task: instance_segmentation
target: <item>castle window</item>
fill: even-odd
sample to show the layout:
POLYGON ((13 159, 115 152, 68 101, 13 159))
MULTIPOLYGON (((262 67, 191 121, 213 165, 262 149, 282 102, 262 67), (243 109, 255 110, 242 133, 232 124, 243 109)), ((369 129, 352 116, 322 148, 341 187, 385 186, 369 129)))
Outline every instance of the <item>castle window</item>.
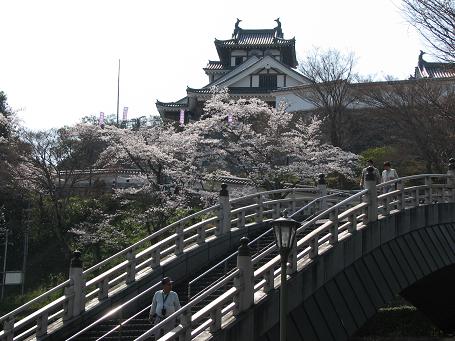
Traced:
POLYGON ((243 56, 236 56, 235 59, 235 66, 240 65, 243 61, 243 56))
POLYGON ((259 86, 260 88, 271 89, 276 89, 277 87, 277 75, 275 74, 260 74, 259 77, 259 86))

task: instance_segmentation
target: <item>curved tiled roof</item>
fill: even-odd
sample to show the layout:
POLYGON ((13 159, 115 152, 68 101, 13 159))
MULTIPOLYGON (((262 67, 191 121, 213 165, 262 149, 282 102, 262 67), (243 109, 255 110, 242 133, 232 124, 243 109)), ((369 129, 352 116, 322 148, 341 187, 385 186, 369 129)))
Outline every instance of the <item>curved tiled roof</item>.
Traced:
POLYGON ((181 101, 175 102, 162 102, 158 100, 156 100, 156 104, 157 106, 173 108, 180 108, 187 107, 187 103, 179 102, 181 101))
POLYGON ((203 88, 197 89, 195 88, 187 87, 187 93, 194 93, 207 94, 211 94, 212 92, 212 88, 203 88))
POLYGON ((276 30, 274 29, 248 30, 244 29, 240 29, 236 39, 222 40, 215 39, 215 46, 221 46, 232 47, 249 45, 250 46, 273 46, 277 45, 282 46, 292 46, 295 42, 295 38, 289 39, 285 39, 276 37, 276 30))
POLYGON ((210 59, 207 65, 204 69, 205 70, 222 70, 224 67, 220 61, 210 61, 210 59))
POLYGON ((440 63, 424 62, 424 69, 429 77, 432 78, 442 78, 455 77, 455 63, 440 63))
POLYGON ((444 78, 455 77, 455 63, 428 62, 423 59, 425 52, 421 50, 419 55, 418 64, 416 68, 415 75, 416 78, 444 78))
MULTIPOLYGON (((272 91, 271 89, 255 87, 229 87, 229 92, 231 95, 236 94, 256 94, 271 93, 272 91)), ((187 93, 206 94, 212 94, 212 88, 202 88, 198 89, 187 87, 187 93)))

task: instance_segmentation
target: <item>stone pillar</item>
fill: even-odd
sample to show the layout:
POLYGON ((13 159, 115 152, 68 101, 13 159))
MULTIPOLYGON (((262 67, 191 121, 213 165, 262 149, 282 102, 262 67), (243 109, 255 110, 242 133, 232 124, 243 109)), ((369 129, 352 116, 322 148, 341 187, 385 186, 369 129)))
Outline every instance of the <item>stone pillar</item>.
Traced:
POLYGON ((3 323, 3 329, 4 333, 3 338, 2 340, 9 341, 13 341, 14 335, 14 326, 15 320, 13 316, 9 316, 3 323))
POLYGON ((374 173, 374 169, 371 165, 367 169, 367 173, 365 176, 365 188, 368 189, 367 197, 367 201, 368 207, 367 216, 368 222, 372 222, 377 221, 378 213, 378 202, 376 184, 376 177, 374 173))
POLYGON ((85 311, 85 281, 83 275, 83 266, 81 258, 81 251, 74 251, 73 256, 71 260, 70 269, 69 275, 70 283, 72 282, 74 291, 73 296, 73 310, 71 316, 75 317, 79 315, 85 311))
POLYGON ((448 201, 451 202, 455 202, 455 159, 451 158, 449 161, 448 169, 447 174, 449 176, 447 180, 447 186, 449 190, 448 201))
MULTIPOLYGON (((317 185, 319 193, 319 196, 322 197, 327 195, 327 185, 324 174, 319 174, 318 179, 317 185)), ((327 200, 328 199, 324 198, 320 200, 320 209, 321 211, 326 209, 328 208, 327 204, 327 200)))
POLYGON ((218 236, 224 234, 230 231, 231 225, 231 206, 229 200, 229 193, 227 189, 227 185, 223 183, 221 186, 221 189, 219 193, 219 206, 220 204, 219 213, 219 227, 217 232, 218 236))
POLYGON ((237 313, 240 313, 248 309, 253 305, 254 301, 254 274, 251 256, 250 251, 248 244, 249 240, 247 237, 242 237, 240 241, 241 244, 238 250, 237 263, 237 267, 240 271, 239 277, 235 279, 234 284, 239 291, 238 296, 238 300, 237 313))
POLYGON ((296 235, 294 239, 293 244, 288 257, 287 268, 287 274, 291 275, 297 272, 297 232, 296 235))

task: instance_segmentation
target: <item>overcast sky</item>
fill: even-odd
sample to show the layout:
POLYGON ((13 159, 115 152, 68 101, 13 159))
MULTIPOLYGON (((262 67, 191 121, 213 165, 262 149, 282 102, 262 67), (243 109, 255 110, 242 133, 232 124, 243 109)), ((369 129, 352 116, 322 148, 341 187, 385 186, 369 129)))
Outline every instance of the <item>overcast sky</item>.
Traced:
POLYGON ((240 27, 247 29, 276 27, 275 18, 280 17, 285 38, 296 38, 297 59, 302 58, 308 50, 315 46, 353 51, 358 58, 357 71, 363 74, 371 74, 382 80, 386 74, 405 79, 414 71, 420 49, 425 49, 425 45, 413 28, 406 23, 399 11, 399 0, 278 0, 179 1, 173 0, 160 1, 71 0, 0 0, 0 31, 2 35, 0 51, 0 90, 6 91, 11 107, 20 110, 20 116, 26 126, 36 129, 56 127, 77 122, 84 115, 98 115, 100 111, 110 114, 116 112, 118 58, 121 59, 120 112, 124 106, 129 106, 129 117, 157 114, 155 100, 174 101, 186 96, 186 86, 198 88, 207 84, 207 78, 202 69, 209 59, 218 60, 213 39, 230 39, 237 16, 242 20, 240 27))

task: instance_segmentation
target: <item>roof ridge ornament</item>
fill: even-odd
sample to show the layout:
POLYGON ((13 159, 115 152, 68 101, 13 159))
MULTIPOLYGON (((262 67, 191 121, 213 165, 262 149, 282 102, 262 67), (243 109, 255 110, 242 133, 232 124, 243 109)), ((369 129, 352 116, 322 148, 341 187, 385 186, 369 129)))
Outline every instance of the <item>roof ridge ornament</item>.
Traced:
POLYGON ((281 26, 280 18, 279 17, 273 21, 277 22, 277 27, 275 27, 276 37, 281 38, 283 38, 283 32, 281 26))
POLYGON ((427 61, 423 60, 423 55, 427 53, 422 50, 420 50, 420 52, 418 60, 418 64, 421 69, 423 65, 423 63, 424 63, 427 61))
POLYGON ((236 38, 237 37, 239 32, 241 28, 240 29, 239 24, 242 20, 241 21, 238 17, 237 19, 237 23, 236 21, 235 26, 232 36, 232 38, 236 38))

